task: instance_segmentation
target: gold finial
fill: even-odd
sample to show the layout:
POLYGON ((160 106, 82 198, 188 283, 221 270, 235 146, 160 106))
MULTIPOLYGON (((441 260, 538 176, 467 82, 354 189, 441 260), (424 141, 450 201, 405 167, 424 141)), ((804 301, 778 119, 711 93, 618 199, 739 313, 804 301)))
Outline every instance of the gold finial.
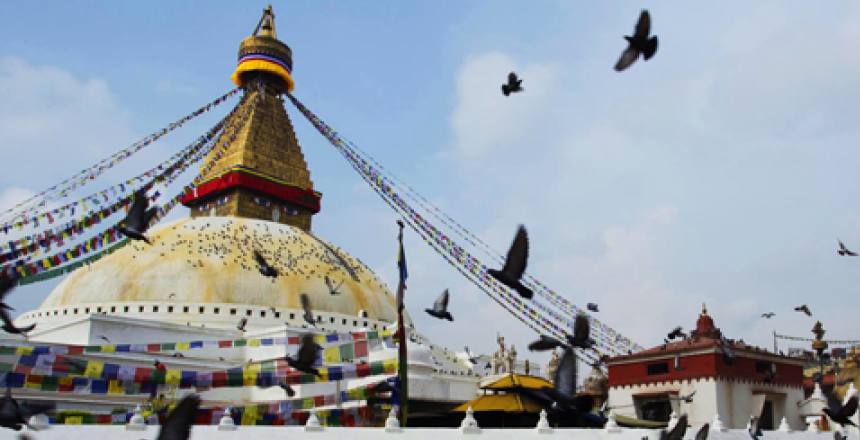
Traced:
POLYGON ((704 304, 703 302, 701 315, 706 315, 708 314, 706 306, 705 302, 704 304))
POLYGON ((274 23, 274 13, 271 4, 265 8, 261 17, 252 35, 255 36, 265 36, 277 39, 274 23))

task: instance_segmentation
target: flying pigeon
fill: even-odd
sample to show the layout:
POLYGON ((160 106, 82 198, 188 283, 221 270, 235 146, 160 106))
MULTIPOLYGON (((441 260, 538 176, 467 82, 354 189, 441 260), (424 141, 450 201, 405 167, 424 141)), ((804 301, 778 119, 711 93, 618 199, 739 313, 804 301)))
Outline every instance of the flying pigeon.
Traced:
POLYGON ((592 302, 588 302, 590 303, 587 303, 587 309, 592 312, 596 312, 595 313, 599 312, 599 308, 598 304, 592 302))
POLYGON ((248 320, 246 317, 242 317, 244 318, 241 318, 237 326, 237 329, 240 331, 244 332, 247 324, 248 320))
POLYGON ((558 347, 569 348, 575 347, 585 349, 593 348, 594 340, 590 338, 590 322, 585 314, 581 313, 576 316, 574 323, 573 334, 565 334, 565 342, 549 336, 541 335, 539 340, 533 342, 527 347, 532 351, 543 351, 553 349, 558 347))
POLYGON ((809 308, 806 304, 804 304, 794 308, 795 311, 802 312, 808 316, 812 316, 812 314, 809 308))
POLYGON ((314 368, 314 364, 322 347, 314 341, 314 335, 311 333, 307 333, 302 336, 300 346, 296 354, 295 359, 286 354, 285 359, 289 366, 302 372, 321 376, 318 370, 314 368))
POLYGON ((838 241, 839 247, 838 251, 837 249, 837 254, 841 256, 858 256, 858 254, 857 253, 850 250, 840 241, 838 241))
POLYGON ((103 335, 101 335, 100 334, 99 339, 103 340, 109 344, 111 343, 110 339, 107 337, 103 335))
POLYGON ((680 338, 685 339, 687 336, 685 332, 683 331, 682 327, 679 326, 675 328, 667 335, 668 340, 673 340, 677 338, 680 338))
POLYGON ((516 73, 510 72, 508 76, 507 83, 502 85, 501 89, 504 96, 508 96, 512 93, 521 92, 524 90, 521 85, 522 83, 522 79, 519 79, 516 73))
POLYGON ((331 295, 336 295, 340 294, 339 288, 343 285, 344 281, 343 280, 336 286, 334 286, 334 283, 328 275, 324 276, 324 281, 331 295))
POLYGON ((118 230, 127 237, 133 240, 143 241, 148 244, 152 245, 151 241, 144 234, 148 229, 157 212, 158 207, 149 208, 149 200, 144 189, 141 189, 133 194, 133 201, 126 217, 118 226, 118 230))
POLYGON ((8 333, 15 334, 24 334, 30 332, 35 328, 36 324, 32 324, 26 327, 19 328, 15 326, 11 317, 8 311, 13 309, 4 302, 5 296, 13 289, 14 282, 4 277, 0 277, 0 318, 3 322, 2 330, 8 333))
POLYGON ((446 288, 442 293, 437 299, 434 303, 432 309, 425 309, 426 312, 432 316, 439 319, 446 319, 453 322, 453 316, 447 311, 449 299, 449 292, 446 288))
POLYGON ((309 297, 308 295, 303 293, 300 296, 301 303, 303 311, 303 317, 306 322, 312 326, 315 326, 314 316, 313 315, 309 297))
POLYGON ((643 10, 641 13, 635 28, 633 36, 624 36, 624 39, 628 41, 628 46, 622 54, 615 66, 614 69, 619 72, 624 70, 637 60, 641 52, 645 61, 650 59, 657 50, 658 42, 658 38, 655 36, 649 38, 650 28, 650 16, 647 10, 643 10))
POLYGON ((200 403, 200 398, 196 395, 191 394, 181 400, 177 406, 170 412, 160 430, 156 440, 187 440, 190 436, 190 432, 195 421, 200 403))
POLYGON ((526 268, 528 256, 528 236, 525 228, 521 225, 518 230, 506 257, 505 264, 502 270, 488 269, 487 273, 494 278, 503 284, 517 291, 523 297, 527 299, 531 299, 533 295, 532 291, 522 284, 520 280, 526 268))
POLYGON ((858 426, 850 419, 855 414, 858 408, 858 396, 852 396, 843 406, 833 395, 828 396, 829 403, 828 408, 824 408, 822 411, 833 421, 840 424, 843 428, 847 425, 858 426))
POLYGON ((705 423, 705 424, 701 426, 697 433, 695 437, 695 440, 707 440, 709 431, 709 423, 705 423))
POLYGON ((750 421, 748 432, 752 440, 758 440, 763 434, 759 423, 760 421, 758 417, 753 417, 750 421))
POLYGON ((687 415, 683 413, 679 418, 675 425, 671 431, 663 430, 660 433, 660 440, 682 440, 686 431, 687 427, 687 415))
POLYGON ((472 354, 468 346, 465 346, 464 349, 466 355, 467 355, 469 362, 475 365, 478 363, 479 359, 472 354))
POLYGON ((21 430, 23 426, 27 426, 32 429, 27 422, 32 415, 44 413, 54 408, 51 406, 45 406, 27 405, 19 404, 12 396, 11 389, 7 387, 5 394, 0 400, 0 427, 8 428, 17 431, 21 430))
POLYGON ((847 435, 842 434, 838 431, 834 430, 834 440, 846 440, 848 439, 847 435))
POLYGON ((696 394, 696 391, 694 391, 689 394, 685 395, 679 395, 675 397, 670 396, 670 399, 686 402, 684 403, 692 403, 694 395, 696 394))
POLYGON ((769 319, 776 315, 775 314, 774 312, 766 312, 761 315, 761 317, 768 319, 769 319))
POLYGON ((278 270, 270 265, 259 251, 255 250, 254 253, 254 257, 258 265, 258 269, 262 276, 271 278, 275 278, 279 276, 278 270))
POLYGON ((295 391, 288 382, 282 382, 278 385, 285 391, 287 396, 290 397, 294 397, 295 395, 295 391))

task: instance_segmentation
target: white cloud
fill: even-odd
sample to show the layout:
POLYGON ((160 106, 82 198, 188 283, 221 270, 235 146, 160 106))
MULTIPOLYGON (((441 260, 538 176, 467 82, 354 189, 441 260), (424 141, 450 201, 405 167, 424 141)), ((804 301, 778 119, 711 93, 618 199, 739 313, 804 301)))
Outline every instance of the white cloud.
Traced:
POLYGON ((56 67, 34 65, 17 57, 0 57, 0 122, 0 155, 13 158, 28 165, 24 167, 6 168, 0 184, 33 179, 42 174, 52 175, 52 180, 57 178, 53 171, 71 175, 78 165, 100 159, 133 139, 129 113, 120 105, 104 80, 91 78, 83 79, 56 67))

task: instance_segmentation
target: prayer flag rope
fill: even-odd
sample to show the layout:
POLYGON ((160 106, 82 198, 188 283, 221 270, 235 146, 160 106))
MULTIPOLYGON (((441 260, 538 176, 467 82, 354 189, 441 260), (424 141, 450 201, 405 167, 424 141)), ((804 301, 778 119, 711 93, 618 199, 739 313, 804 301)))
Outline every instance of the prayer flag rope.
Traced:
MULTIPOLYGON (((792 336, 774 333, 774 337, 778 339, 785 340, 797 341, 808 342, 812 342, 817 340, 813 338, 792 336)), ((860 340, 847 340, 825 339, 824 341, 828 343, 842 345, 860 345, 860 340)))
MULTIPOLYGON (((332 129, 311 112, 293 96, 288 94, 289 98, 318 131, 344 155, 353 167, 389 205, 401 214, 427 242, 443 255, 447 255, 446 260, 465 272, 472 274, 468 278, 482 287, 485 292, 522 321, 531 321, 531 328, 540 327, 557 336, 567 331, 553 321, 558 320, 566 324, 569 329, 573 322, 548 307, 538 302, 526 302, 507 291, 486 273, 487 267, 428 222, 401 198, 385 177, 347 145, 332 129)), ((624 338, 610 332, 608 327, 591 318, 595 325, 598 347, 604 352, 622 354, 624 338)), ((582 352, 587 357, 596 357, 592 352, 582 352)))
POLYGON ((23 216, 25 225, 27 214, 44 207, 51 198, 51 194, 57 192, 64 198, 69 192, 91 181, 125 159, 169 133, 180 127, 192 119, 206 112, 219 105, 238 92, 240 88, 235 88, 206 105, 170 124, 166 127, 145 137, 128 147, 117 152, 95 164, 77 173, 71 177, 31 197, 0 213, 1 216, 11 213, 12 217, 23 216), (36 205, 25 208, 22 207, 41 199, 36 205))

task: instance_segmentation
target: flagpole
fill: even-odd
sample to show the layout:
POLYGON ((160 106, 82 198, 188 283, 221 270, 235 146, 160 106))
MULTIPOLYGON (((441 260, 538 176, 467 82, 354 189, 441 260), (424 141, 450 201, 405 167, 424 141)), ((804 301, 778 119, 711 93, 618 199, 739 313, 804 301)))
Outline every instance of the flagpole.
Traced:
POLYGON ((406 279, 406 265, 405 254, 403 246, 403 235, 404 223, 399 219, 397 223, 399 227, 398 240, 399 244, 398 265, 400 274, 397 295, 398 331, 399 344, 398 351, 398 366, 400 393, 400 423, 401 427, 407 427, 408 411, 408 384, 407 363, 406 334, 403 311, 405 307, 403 299, 406 287, 405 283, 406 279))

